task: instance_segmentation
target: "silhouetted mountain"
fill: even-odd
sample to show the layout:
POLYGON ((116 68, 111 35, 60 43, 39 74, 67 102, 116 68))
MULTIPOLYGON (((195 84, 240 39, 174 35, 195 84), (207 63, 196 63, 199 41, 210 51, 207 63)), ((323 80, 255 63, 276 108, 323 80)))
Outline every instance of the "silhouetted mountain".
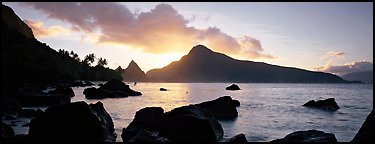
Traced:
POLYGON ((149 81, 148 77, 146 75, 133 60, 132 60, 129 64, 127 68, 123 70, 122 74, 122 78, 123 76, 124 81, 133 82, 144 82, 149 81))
POLYGON ((373 70, 368 70, 370 71, 355 72, 346 74, 342 76, 341 77, 346 80, 352 81, 356 80, 359 81, 363 81, 361 82, 372 84, 373 82, 373 70))
POLYGON ((237 60, 223 54, 215 52, 202 45, 198 45, 193 47, 190 52, 179 60, 172 63, 160 69, 154 69, 147 72, 147 76, 155 79, 161 82, 242 82, 287 83, 348 83, 348 82, 335 75, 327 73, 310 71, 296 68, 273 65, 261 62, 257 62, 241 60, 237 60))
POLYGON ((113 70, 99 66, 97 67, 91 67, 69 56, 69 53, 65 51, 65 53, 59 52, 49 47, 47 44, 39 42, 34 36, 32 31, 14 12, 9 6, 2 5, 2 85, 13 85, 12 88, 20 84, 29 83, 52 82, 70 80, 76 80, 80 79, 85 80, 104 80, 117 79, 122 80, 121 75, 113 70))

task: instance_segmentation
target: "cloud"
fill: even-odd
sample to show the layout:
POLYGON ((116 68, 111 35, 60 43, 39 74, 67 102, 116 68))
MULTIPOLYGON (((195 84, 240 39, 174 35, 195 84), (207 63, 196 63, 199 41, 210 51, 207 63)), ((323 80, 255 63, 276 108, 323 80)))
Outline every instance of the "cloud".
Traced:
POLYGON ((345 55, 345 53, 344 52, 334 51, 328 51, 325 55, 321 57, 321 59, 330 58, 342 58, 343 59, 345 55))
POLYGON ((327 62, 327 64, 323 67, 314 68, 317 69, 315 70, 326 72, 333 73, 339 75, 343 75, 348 73, 364 71, 373 70, 373 62, 365 61, 366 60, 360 61, 356 61, 349 63, 341 65, 333 65, 332 62, 332 58, 331 60, 327 62))
POLYGON ((69 29, 66 29, 61 26, 58 26, 44 27, 44 23, 40 22, 42 21, 25 20, 25 21, 27 24, 32 30, 35 37, 39 38, 46 37, 50 37, 58 35, 69 35, 70 32, 69 29))
MULTIPOLYGON (((82 31, 90 33, 100 30, 101 34, 98 39, 97 43, 114 43, 126 45, 143 50, 144 52, 153 53, 184 52, 190 50, 195 44, 204 44, 215 51, 236 55, 244 55, 251 59, 264 58, 275 58, 271 55, 265 53, 259 40, 249 36, 244 36, 240 38, 236 38, 225 33, 216 27, 209 27, 205 29, 201 29, 187 26, 190 21, 184 18, 178 11, 168 4, 158 4, 148 12, 137 12, 133 13, 124 5, 117 3, 39 3, 21 3, 22 5, 31 7, 35 9, 40 10, 47 14, 49 18, 55 18, 67 22, 72 25, 71 29, 77 31, 82 31)), ((197 19, 195 16, 189 20, 197 19)), ((206 20, 210 20, 207 16, 206 20)))

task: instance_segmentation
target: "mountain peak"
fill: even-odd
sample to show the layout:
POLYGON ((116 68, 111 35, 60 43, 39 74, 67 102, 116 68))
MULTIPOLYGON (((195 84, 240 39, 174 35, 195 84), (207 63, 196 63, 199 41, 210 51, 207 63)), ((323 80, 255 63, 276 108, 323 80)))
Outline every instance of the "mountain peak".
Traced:
POLYGON ((205 46, 200 44, 195 46, 190 50, 189 54, 198 53, 212 53, 214 52, 205 46))
POLYGON ((123 77, 125 81, 148 81, 148 79, 144 72, 142 71, 134 60, 132 60, 129 64, 127 68, 125 69, 123 73, 123 77))
POLYGON ((2 21, 5 23, 9 30, 11 30, 19 32, 25 36, 30 39, 35 39, 32 29, 18 17, 15 13, 12 8, 3 4, 2 5, 2 21))

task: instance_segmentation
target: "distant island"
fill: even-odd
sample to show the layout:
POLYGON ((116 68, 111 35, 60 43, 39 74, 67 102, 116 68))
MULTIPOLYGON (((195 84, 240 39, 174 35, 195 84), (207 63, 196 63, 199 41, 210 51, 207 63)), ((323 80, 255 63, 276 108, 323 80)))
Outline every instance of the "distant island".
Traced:
POLYGON ((261 62, 257 62, 242 60, 236 60, 224 54, 213 51, 202 45, 197 45, 191 49, 189 53, 181 58, 179 61, 175 61, 164 67, 159 69, 152 69, 145 74, 158 82, 231 82, 254 83, 351 83, 353 82, 345 80, 338 76, 329 73, 309 71, 303 69, 273 65, 261 62))
POLYGON ((360 81, 367 84, 372 84, 373 82, 373 70, 368 70, 370 71, 365 71, 355 72, 349 73, 342 76, 341 77, 346 80, 353 81, 360 81))

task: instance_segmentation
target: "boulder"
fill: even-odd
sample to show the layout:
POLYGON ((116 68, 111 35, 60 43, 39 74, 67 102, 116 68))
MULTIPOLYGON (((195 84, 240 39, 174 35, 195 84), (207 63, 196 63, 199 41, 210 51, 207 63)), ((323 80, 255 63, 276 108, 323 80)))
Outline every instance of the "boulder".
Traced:
POLYGON ((119 98, 131 96, 137 96, 142 95, 141 93, 133 90, 129 88, 130 87, 121 81, 115 80, 111 80, 101 86, 97 89, 93 87, 92 88, 88 88, 84 90, 85 97, 89 99, 93 99, 110 98, 119 98))
POLYGON ((227 87, 226 86, 226 90, 241 90, 238 85, 234 84, 231 85, 227 87))
POLYGON ((340 109, 340 108, 335 101, 335 99, 333 98, 327 98, 329 99, 315 101, 313 100, 308 101, 308 102, 303 105, 304 106, 310 107, 323 109, 325 110, 334 111, 340 109))
POLYGON ((13 115, 20 111, 22 108, 20 103, 14 98, 3 96, 1 98, 1 104, 2 110, 1 108, 2 112, 2 116, 9 115, 13 115))
POLYGON ((210 112, 205 109, 195 106, 185 106, 176 108, 169 112, 165 113, 162 119, 162 123, 160 127, 159 136, 164 137, 173 142, 215 142, 223 137, 223 129, 221 125, 214 117, 210 112))
POLYGON ((212 113, 215 117, 217 119, 232 119, 238 117, 238 113, 236 107, 240 105, 239 101, 238 100, 234 100, 229 96, 223 96, 211 101, 208 101, 197 104, 195 104, 195 106, 206 109, 212 113))
POLYGON ((241 134, 236 135, 231 138, 228 139, 223 142, 236 143, 247 143, 248 142, 245 135, 241 133, 241 134))
POLYGON ((362 142, 371 143, 375 142, 374 135, 374 122, 375 120, 373 110, 372 110, 361 127, 358 132, 355 136, 351 142, 362 142))
POLYGON ((53 90, 49 90, 47 89, 52 87, 51 86, 39 85, 25 85, 27 86, 19 87, 18 89, 15 93, 17 99, 21 105, 22 106, 26 107, 39 106, 52 106, 65 104, 71 102, 71 97, 75 95, 71 88, 63 87, 57 87, 57 88, 53 90))
POLYGON ((144 129, 138 128, 123 128, 123 131, 121 136, 124 142, 150 142, 154 143, 159 142, 169 142, 167 139, 159 136, 156 135, 158 134, 154 134, 144 129))
POLYGON ((15 136, 15 134, 14 130, 11 128, 12 127, 2 122, 1 124, 2 134, 1 132, 2 136, 2 139, 7 138, 14 136, 15 136))
POLYGON ((270 142, 337 142, 337 140, 334 134, 330 133, 326 133, 322 131, 314 130, 309 130, 307 131, 297 131, 289 134, 283 138, 281 139, 277 139, 270 142))
POLYGON ((115 142, 116 138, 113 122, 109 114, 108 114, 100 101, 95 104, 88 105, 86 102, 81 101, 79 102, 70 103, 59 106, 54 106, 50 107, 42 114, 31 120, 29 130, 29 136, 37 142, 49 142, 53 141, 64 142, 115 142))
POLYGON ((160 107, 146 107, 136 112, 135 116, 133 120, 128 126, 127 128, 141 128, 150 131, 157 131, 159 128, 160 122, 162 117, 164 113, 164 110, 160 107))
POLYGON ((70 97, 74 97, 75 95, 75 94, 71 87, 65 87, 59 86, 53 90, 48 92, 48 94, 61 94, 66 95, 70 97))
POLYGON ((35 117, 40 115, 44 113, 41 109, 33 110, 35 109, 23 109, 19 111, 18 116, 19 117, 35 117))
POLYGON ((168 90, 164 88, 160 88, 160 91, 166 91, 168 90))

